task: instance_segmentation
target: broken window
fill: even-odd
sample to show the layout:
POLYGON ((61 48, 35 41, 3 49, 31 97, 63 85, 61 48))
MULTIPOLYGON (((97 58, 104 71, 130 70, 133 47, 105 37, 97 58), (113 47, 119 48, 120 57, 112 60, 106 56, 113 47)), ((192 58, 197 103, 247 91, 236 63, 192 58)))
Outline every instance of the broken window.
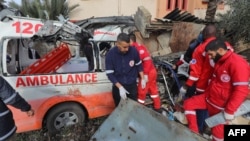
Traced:
POLYGON ((18 75, 27 74, 47 74, 64 73, 85 72, 89 71, 88 61, 85 53, 81 50, 78 42, 73 41, 66 43, 47 43, 39 41, 33 41, 30 39, 6 39, 7 45, 4 50, 6 50, 3 54, 7 57, 2 60, 6 60, 3 68, 6 68, 4 72, 10 75, 20 74, 18 75))

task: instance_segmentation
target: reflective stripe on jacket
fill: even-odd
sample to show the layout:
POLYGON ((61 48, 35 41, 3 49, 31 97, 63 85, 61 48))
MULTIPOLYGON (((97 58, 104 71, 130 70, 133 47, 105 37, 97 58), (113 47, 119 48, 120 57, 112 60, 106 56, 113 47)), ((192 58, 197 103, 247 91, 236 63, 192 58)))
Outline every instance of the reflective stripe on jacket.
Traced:
MULTIPOLYGON (((192 56, 192 60, 190 62, 190 74, 188 80, 187 79, 186 85, 191 86, 193 86, 194 83, 198 81, 201 75, 206 75, 206 74, 202 72, 206 72, 206 68, 208 72, 209 70, 210 72, 211 67, 210 65, 205 68, 203 67, 206 57, 205 48, 209 42, 210 42, 216 38, 214 37, 210 37, 200 44, 194 51, 192 56)), ((209 73, 208 75, 210 75, 209 73)))
POLYGON ((14 122, 11 111, 8 109, 4 102, 0 99, 0 141, 4 141, 15 133, 16 129, 15 123, 14 122))
POLYGON ((214 73, 210 83, 207 90, 206 90, 205 94, 207 98, 211 103, 220 107, 224 108, 225 112, 233 115, 234 113, 246 98, 248 93, 248 83, 250 75, 249 73, 248 64, 246 60, 245 60, 240 56, 235 53, 228 51, 223 57, 218 60, 218 61, 215 65, 214 73))
POLYGON ((118 82, 122 84, 126 84, 127 85, 136 83, 136 80, 138 76, 139 72, 142 72, 142 66, 138 51, 133 47, 130 46, 128 52, 124 54, 119 51, 118 47, 115 47, 111 48, 109 52, 107 53, 105 62, 106 66, 106 73, 110 81, 114 84, 118 82))
POLYGON ((8 108, 6 105, 10 105, 21 110, 22 111, 28 111, 32 108, 31 107, 11 86, 7 81, 0 76, 0 141, 4 141, 5 140, 14 134, 16 130, 16 127, 14 122, 12 113, 8 108))
POLYGON ((154 69, 155 69, 155 67, 151 58, 150 54, 146 48, 146 47, 142 45, 137 43, 133 43, 132 46, 134 46, 137 50, 139 53, 140 58, 142 61, 143 70, 144 74, 148 75, 151 70, 154 69))

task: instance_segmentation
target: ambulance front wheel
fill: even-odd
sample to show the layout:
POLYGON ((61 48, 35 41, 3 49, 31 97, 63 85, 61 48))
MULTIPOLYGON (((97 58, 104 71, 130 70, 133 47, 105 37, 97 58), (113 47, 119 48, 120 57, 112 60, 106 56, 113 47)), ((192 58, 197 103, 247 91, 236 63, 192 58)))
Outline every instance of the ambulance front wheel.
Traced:
POLYGON ((75 103, 64 103, 54 107, 54 108, 49 111, 46 122, 46 127, 49 133, 52 134, 58 133, 60 130, 64 128, 69 126, 78 124, 80 125, 84 124, 84 123, 86 116, 86 115, 83 108, 79 105, 75 103))

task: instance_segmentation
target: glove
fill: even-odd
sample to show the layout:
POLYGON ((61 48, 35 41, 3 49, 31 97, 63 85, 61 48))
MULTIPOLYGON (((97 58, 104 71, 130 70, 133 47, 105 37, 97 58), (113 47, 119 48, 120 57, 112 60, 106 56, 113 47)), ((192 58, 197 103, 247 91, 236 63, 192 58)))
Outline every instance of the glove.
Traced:
POLYGON ((141 78, 141 86, 143 90, 146 86, 146 81, 144 77, 142 80, 141 78))
POLYGON ((182 86, 179 91, 178 97, 177 98, 176 96, 174 101, 177 103, 179 103, 183 101, 184 99, 185 94, 186 96, 186 92, 187 90, 182 86))
POLYGON ((127 100, 127 95, 125 95, 130 93, 123 87, 120 87, 119 89, 120 97, 125 100, 126 98, 127 100))
POLYGON ((225 117, 226 121, 230 121, 234 119, 234 115, 233 114, 229 114, 224 111, 224 119, 225 117))
POLYGON ((180 95, 185 96, 185 95, 187 91, 183 86, 182 86, 179 91, 180 95))
POLYGON ((144 79, 147 83, 148 81, 148 75, 144 75, 144 79))

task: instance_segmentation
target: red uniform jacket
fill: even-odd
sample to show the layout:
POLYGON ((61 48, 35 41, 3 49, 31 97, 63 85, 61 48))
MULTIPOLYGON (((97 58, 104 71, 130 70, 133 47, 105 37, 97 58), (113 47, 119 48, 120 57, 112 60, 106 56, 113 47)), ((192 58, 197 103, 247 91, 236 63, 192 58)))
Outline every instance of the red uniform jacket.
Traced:
POLYGON ((133 46, 138 50, 140 58, 142 61, 143 71, 145 75, 148 75, 151 70, 156 68, 154 66, 154 65, 149 52, 147 51, 146 47, 140 44, 134 42, 132 45, 133 46))
MULTIPOLYGON (((248 91, 248 97, 246 98, 250 99, 250 76, 249 78, 248 91)), ((249 74, 250 72, 250 63, 249 65, 249 74)))
POLYGON ((207 102, 213 106, 218 109, 224 110, 227 114, 231 115, 235 114, 234 113, 246 98, 248 94, 248 81, 250 76, 249 71, 249 67, 247 61, 238 55, 230 51, 228 51, 222 58, 221 57, 217 63, 216 63, 212 79, 205 93, 207 102))
POLYGON ((234 49, 230 43, 226 41, 225 43, 227 47, 227 49, 232 51, 233 53, 234 51, 234 49))
MULTIPOLYGON (((209 80, 212 76, 212 75, 214 68, 214 61, 208 57, 205 52, 205 49, 208 43, 209 43, 216 38, 214 37, 212 37, 207 39, 197 47, 192 56, 193 59, 191 60, 190 65, 190 75, 186 83, 188 86, 192 86, 195 82, 196 84, 196 88, 197 92, 203 93, 207 87, 209 82, 209 80)), ((225 42, 226 46, 227 46, 228 50, 234 51, 233 47, 227 42, 225 42)))
MULTIPOLYGON (((204 81, 203 79, 199 80, 201 78, 201 77, 208 78, 211 76, 211 73, 204 73, 207 72, 211 72, 213 66, 209 65, 209 61, 206 61, 206 64, 204 64, 206 59, 206 55, 205 48, 207 44, 211 41, 215 39, 215 37, 212 37, 207 39, 198 46, 193 53, 192 58, 192 60, 190 62, 190 74, 188 80, 186 81, 186 85, 191 86, 198 81, 204 81), (206 67, 203 66, 207 65, 206 66, 206 67)), ((209 79, 205 80, 207 82, 208 80, 209 79)), ((209 59, 208 57, 207 55, 207 59, 209 59)))

